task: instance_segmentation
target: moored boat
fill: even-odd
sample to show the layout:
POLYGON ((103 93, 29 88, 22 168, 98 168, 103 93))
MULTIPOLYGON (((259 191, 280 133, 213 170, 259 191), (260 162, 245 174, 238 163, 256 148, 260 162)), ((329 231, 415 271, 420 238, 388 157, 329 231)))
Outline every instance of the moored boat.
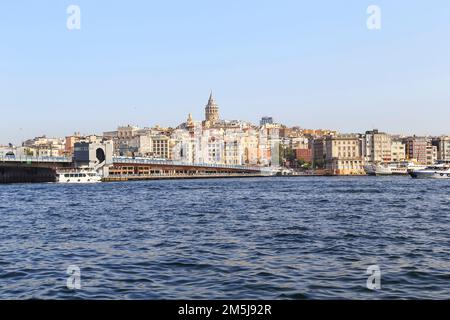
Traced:
POLYGON ((396 175, 408 175, 408 172, 420 169, 423 169, 427 166, 419 166, 412 162, 402 161, 404 162, 377 163, 369 163, 364 166, 365 172, 369 175, 377 176, 396 175))
POLYGON ((413 178, 422 179, 450 179, 450 166, 447 164, 436 164, 438 165, 429 166, 424 169, 418 170, 409 171, 409 173, 413 178))
POLYGON ((94 170, 84 169, 70 169, 66 170, 62 170, 56 172, 56 182, 59 183, 98 183, 102 181, 102 176, 98 172, 94 170))

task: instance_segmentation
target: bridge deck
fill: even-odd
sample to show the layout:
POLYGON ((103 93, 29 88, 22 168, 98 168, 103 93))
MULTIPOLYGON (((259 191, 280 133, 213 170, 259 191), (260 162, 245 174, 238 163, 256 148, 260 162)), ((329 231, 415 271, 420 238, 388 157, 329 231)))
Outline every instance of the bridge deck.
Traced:
MULTIPOLYGON (((260 173, 269 169, 265 167, 250 166, 238 165, 213 164, 203 163, 192 163, 159 159, 143 158, 117 157, 113 157, 113 166, 141 166, 158 167, 178 169, 191 169, 208 170, 208 169, 224 171, 226 170, 236 172, 247 172, 260 173)), ((0 156, 0 163, 12 165, 19 165, 24 164, 31 165, 55 167, 73 165, 73 159, 69 157, 39 157, 23 156, 19 157, 11 156, 0 156)))
POLYGON ((72 162, 72 158, 64 157, 37 157, 25 156, 21 157, 9 156, 3 156, 5 157, 0 157, 0 162, 15 163, 70 163, 72 162))
POLYGON ((186 168, 213 169, 226 169, 239 171, 256 172, 261 172, 264 167, 245 166, 239 165, 208 164, 204 163, 192 163, 176 161, 166 160, 161 160, 145 158, 136 158, 115 157, 113 160, 114 165, 137 165, 160 166, 165 166, 186 168))

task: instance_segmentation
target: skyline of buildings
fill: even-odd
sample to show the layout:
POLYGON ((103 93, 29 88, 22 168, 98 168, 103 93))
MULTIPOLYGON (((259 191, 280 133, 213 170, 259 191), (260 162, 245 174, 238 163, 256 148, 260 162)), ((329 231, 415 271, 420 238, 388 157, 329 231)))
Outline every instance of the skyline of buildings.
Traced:
POLYGON ((111 141, 115 156, 156 158, 191 163, 272 166, 276 164, 297 168, 307 167, 325 170, 334 174, 364 174, 364 164, 370 162, 393 162, 412 161, 422 164, 432 164, 438 160, 450 160, 450 136, 408 136, 389 134, 376 129, 360 133, 343 133, 327 129, 305 129, 298 127, 289 127, 275 122, 272 116, 263 116, 259 124, 255 124, 240 120, 226 120, 221 118, 219 106, 211 92, 204 110, 204 120, 196 120, 188 113, 187 120, 174 128, 168 128, 157 126, 143 128, 131 125, 120 126, 115 130, 98 134, 84 135, 77 133, 63 138, 42 136, 24 141, 21 146, 0 146, 0 155, 29 156, 47 157, 52 156, 73 156, 75 144, 79 142, 96 143, 103 141, 111 141))
MULTIPOLYGON (((404 137, 411 136, 418 136, 432 138, 432 137, 445 136, 450 135, 450 132, 443 132, 435 134, 427 133, 418 134, 407 128, 406 129, 390 132, 391 135, 396 136, 400 136, 404 137)), ((17 146, 21 144, 25 141, 29 139, 29 136, 24 139, 20 139, 18 140, 12 136, 6 136, 4 135, 0 137, 0 147, 8 146, 10 144, 17 146)), ((82 133, 76 129, 74 130, 67 130, 67 134, 55 135, 48 135, 43 129, 41 133, 34 137, 45 137, 49 136, 53 137, 62 136, 70 136, 69 132, 73 132, 71 135, 77 134, 85 136, 100 135, 101 131, 97 131, 93 133, 82 133)), ((328 130, 337 132, 341 132, 354 133, 363 132, 368 129, 359 131, 357 130, 341 130, 331 127, 333 126, 328 127, 331 129, 322 129, 325 127, 322 126, 317 129, 302 129, 306 131, 321 130, 328 130)), ((255 121, 261 126, 265 124, 271 124, 276 123, 273 116, 262 115, 259 121, 255 121)), ((117 127, 126 126, 130 126, 140 128, 147 128, 147 126, 143 126, 135 124, 129 124, 125 125, 120 125, 117 127)), ((299 128, 301 127, 297 124, 290 126, 286 125, 283 121, 279 122, 279 123, 286 127, 299 128)), ((381 126, 372 126, 369 130, 378 130, 381 126)), ((166 126, 163 128, 172 129, 178 127, 176 126, 166 126)), ((161 127, 161 125, 155 123, 152 127, 161 127)), ((19 131, 23 131, 27 128, 18 128, 19 131)), ((240 120, 232 120, 235 122, 242 121, 240 120)), ((253 123, 248 121, 244 122, 253 123)))

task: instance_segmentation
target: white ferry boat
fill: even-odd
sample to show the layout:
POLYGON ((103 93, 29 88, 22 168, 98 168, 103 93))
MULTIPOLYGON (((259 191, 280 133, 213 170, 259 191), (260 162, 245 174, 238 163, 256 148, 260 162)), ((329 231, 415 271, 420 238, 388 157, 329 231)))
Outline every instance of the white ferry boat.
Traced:
POLYGON ((386 163, 369 163, 363 166, 366 173, 367 174, 373 176, 378 176, 391 175, 393 174, 392 169, 393 168, 386 163))
POLYGON ((426 169, 410 171, 409 173, 413 178, 422 179, 427 179, 425 178, 434 179, 450 179, 450 165, 448 164, 439 164, 431 166, 424 168, 426 169))
POLYGON ((98 183, 102 181, 102 176, 98 172, 94 170, 76 169, 57 171, 56 176, 56 182, 59 183, 98 183))
POLYGON ((383 176, 386 175, 408 175, 408 172, 427 168, 425 166, 417 165, 413 162, 392 162, 390 163, 369 163, 364 166, 365 172, 369 175, 383 176))

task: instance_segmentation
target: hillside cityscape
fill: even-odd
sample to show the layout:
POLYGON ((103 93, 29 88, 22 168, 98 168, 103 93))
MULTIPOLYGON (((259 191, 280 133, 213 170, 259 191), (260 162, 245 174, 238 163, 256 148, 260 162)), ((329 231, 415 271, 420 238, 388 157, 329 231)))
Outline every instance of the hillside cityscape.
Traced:
POLYGON ((450 135, 438 136, 410 136, 394 135, 374 129, 361 133, 342 133, 329 129, 306 129, 298 127, 288 127, 275 121, 272 117, 264 116, 257 125, 241 120, 223 120, 220 116, 219 107, 211 91, 205 110, 205 120, 196 120, 189 114, 186 121, 175 128, 158 127, 142 128, 132 125, 120 126, 114 131, 85 135, 78 133, 64 137, 54 137, 40 136, 25 141, 19 146, 12 145, 0 146, 0 158, 9 157, 72 157, 77 143, 110 143, 114 156, 123 157, 158 159, 195 164, 235 165, 267 167, 277 165, 298 171, 317 170, 333 175, 365 175, 364 167, 365 163, 385 163, 411 161, 420 165, 431 165, 438 161, 450 161, 450 135))

